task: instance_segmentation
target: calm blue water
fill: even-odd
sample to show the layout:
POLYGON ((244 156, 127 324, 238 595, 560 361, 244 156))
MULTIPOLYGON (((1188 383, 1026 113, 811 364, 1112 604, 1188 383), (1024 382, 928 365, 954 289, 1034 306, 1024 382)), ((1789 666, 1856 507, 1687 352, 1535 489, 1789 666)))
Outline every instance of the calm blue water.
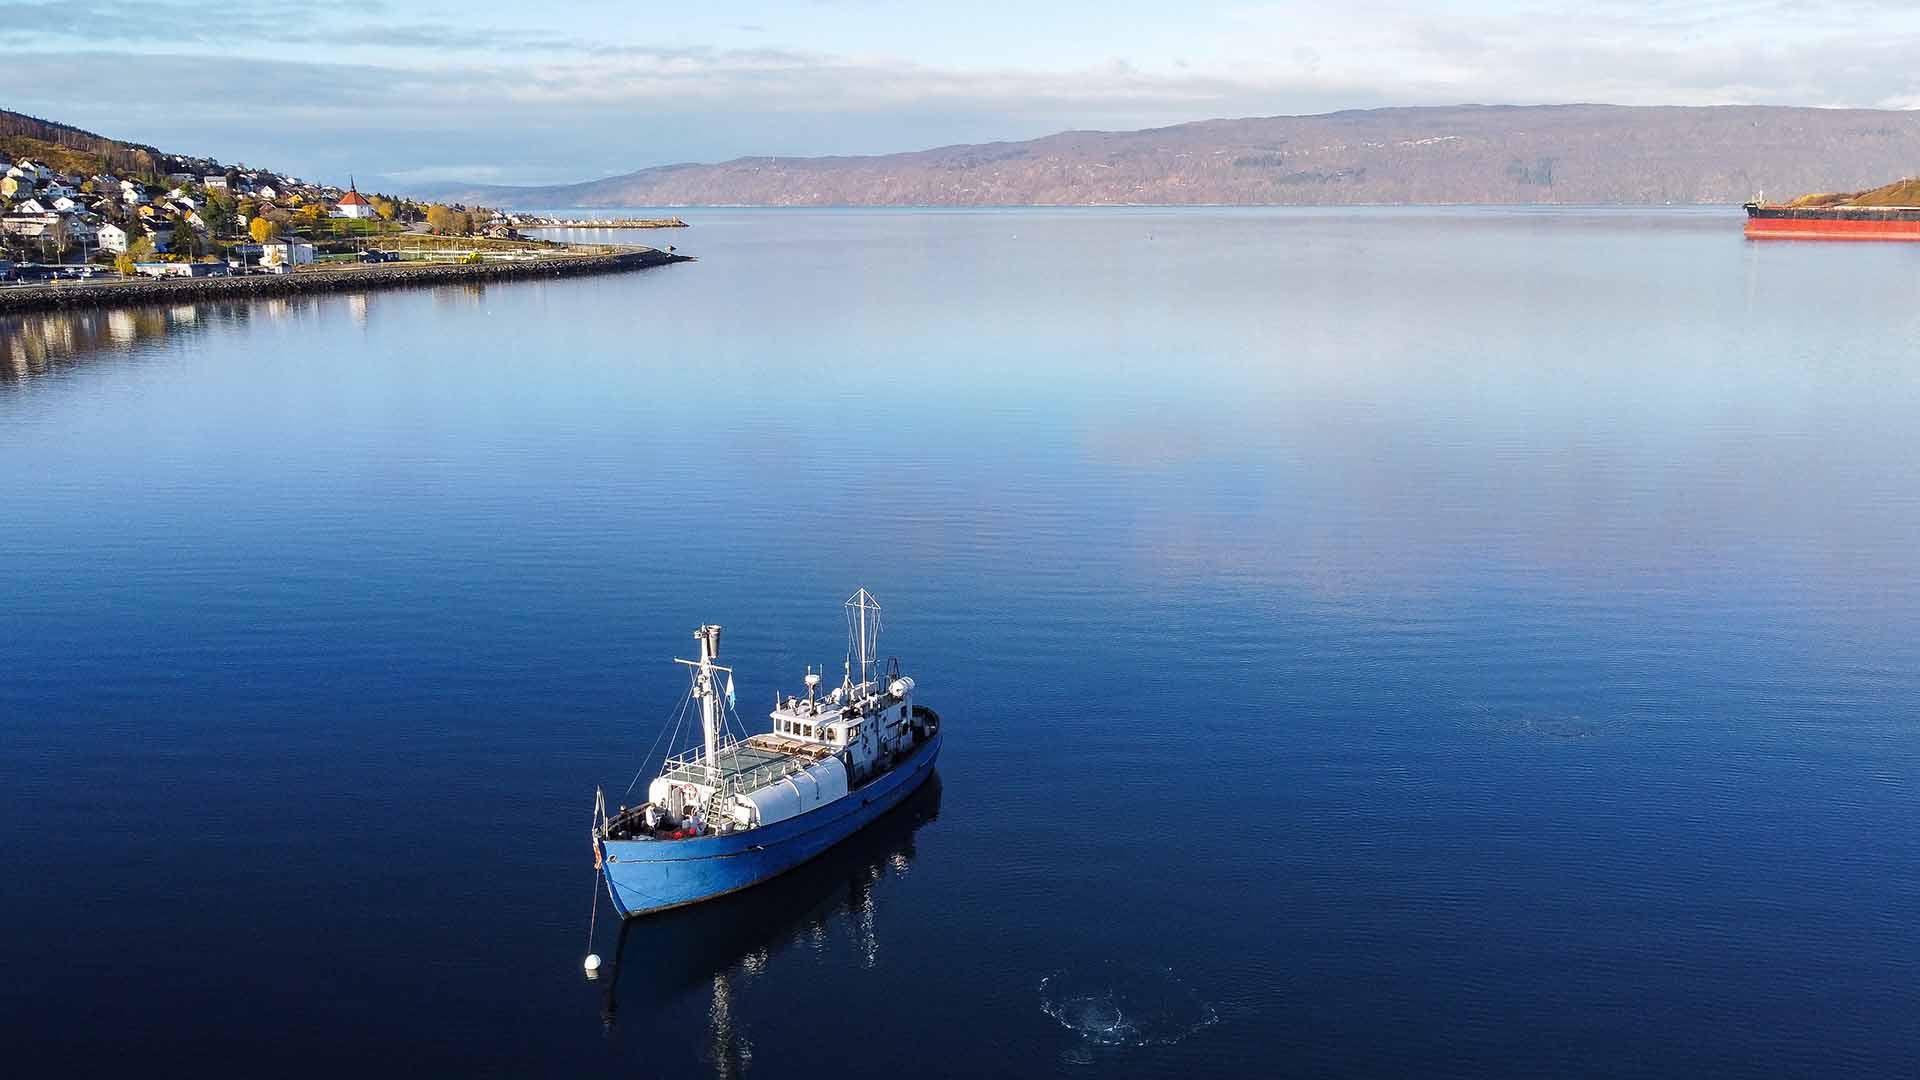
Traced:
POLYGON ((135 1065, 142 1073, 838 1076, 1840 1076, 1920 1071, 1920 468, 1920 246, 1747 244, 1731 211, 700 212, 674 242, 701 262, 593 280, 33 318, 0 322, 0 1032, 15 1076, 135 1065), (616 929, 602 899, 595 942, 617 977, 581 978, 594 887, 587 824, 595 784, 621 792, 679 698, 692 627, 720 621, 747 715, 845 648, 840 600, 863 583, 888 607, 884 640, 950 724, 939 789, 821 864, 726 903, 616 929))

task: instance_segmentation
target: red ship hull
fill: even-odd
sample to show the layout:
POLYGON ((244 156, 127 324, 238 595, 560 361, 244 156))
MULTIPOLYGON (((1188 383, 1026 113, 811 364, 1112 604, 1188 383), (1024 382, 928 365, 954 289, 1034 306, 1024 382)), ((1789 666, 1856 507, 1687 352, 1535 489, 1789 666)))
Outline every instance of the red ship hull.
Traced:
POLYGON ((1862 240, 1920 241, 1920 211, 1913 208, 1791 208, 1748 204, 1745 234, 1750 239, 1862 240))

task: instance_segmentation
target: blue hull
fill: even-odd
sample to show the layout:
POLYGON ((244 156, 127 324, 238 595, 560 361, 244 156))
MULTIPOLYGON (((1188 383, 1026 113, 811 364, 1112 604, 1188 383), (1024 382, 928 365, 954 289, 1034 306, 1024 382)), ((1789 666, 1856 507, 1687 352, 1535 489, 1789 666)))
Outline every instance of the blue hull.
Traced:
POLYGON ((931 775, 944 733, 936 731, 931 739, 886 774, 842 798, 800 816, 738 834, 675 841, 601 840, 599 852, 613 906, 625 917, 650 914, 718 897, 764 882, 819 855, 898 805, 931 775))

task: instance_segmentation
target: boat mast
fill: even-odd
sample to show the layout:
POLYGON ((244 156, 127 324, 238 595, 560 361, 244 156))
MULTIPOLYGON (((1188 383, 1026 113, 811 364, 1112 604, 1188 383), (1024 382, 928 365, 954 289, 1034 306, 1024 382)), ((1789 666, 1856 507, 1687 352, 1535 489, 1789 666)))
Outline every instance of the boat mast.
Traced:
POLYGON ((722 724, 722 716, 715 676, 716 671, 732 674, 730 669, 713 663, 717 659, 721 629, 720 625, 703 625, 693 635, 700 644, 700 658, 698 662, 676 658, 676 663, 684 664, 693 669, 693 693, 700 701, 704 742, 704 760, 710 778, 714 775, 717 748, 722 724))
POLYGON ((705 760, 710 777, 716 764, 716 749, 720 726, 720 714, 717 691, 714 682, 714 661, 717 657, 721 629, 720 625, 703 625, 695 634, 700 643, 701 660, 698 676, 698 684, 702 710, 704 738, 705 760))

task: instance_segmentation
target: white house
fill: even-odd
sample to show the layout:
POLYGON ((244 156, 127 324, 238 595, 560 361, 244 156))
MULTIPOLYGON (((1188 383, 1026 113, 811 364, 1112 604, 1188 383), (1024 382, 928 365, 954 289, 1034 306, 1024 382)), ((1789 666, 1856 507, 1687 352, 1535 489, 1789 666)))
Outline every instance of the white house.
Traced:
POLYGON ((315 248, 311 243, 296 237, 262 243, 260 263, 264 266, 278 268, 314 263, 316 255, 315 248))
POLYGON ((207 190, 224 192, 228 190, 228 184, 225 175, 202 176, 202 184, 207 190))
POLYGON ((64 245, 66 238, 66 219, 64 215, 54 214, 25 214, 9 213, 0 218, 0 231, 28 239, 43 239, 51 244, 64 245))
POLYGON ((52 207, 38 199, 29 199, 21 202, 14 207, 16 213, 37 214, 43 214, 52 212, 52 207))
POLYGON ((52 205, 53 209, 60 211, 73 211, 81 208, 81 203, 71 196, 62 196, 53 200, 52 205))
POLYGON ((123 228, 110 222, 103 222, 97 227, 96 238, 98 245, 102 250, 114 253, 124 253, 128 246, 128 234, 123 228))
POLYGON ((263 184, 257 189, 256 193, 261 199, 272 200, 278 197, 279 193, 277 189, 270 184, 263 184))

